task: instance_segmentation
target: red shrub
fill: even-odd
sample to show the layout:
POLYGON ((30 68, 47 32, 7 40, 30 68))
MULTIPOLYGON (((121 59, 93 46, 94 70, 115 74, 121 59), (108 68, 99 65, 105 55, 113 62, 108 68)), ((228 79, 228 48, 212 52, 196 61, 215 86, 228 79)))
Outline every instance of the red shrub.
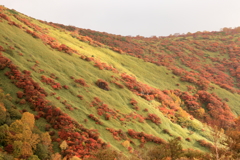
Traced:
POLYGON ((0 53, 0 70, 2 70, 9 65, 11 61, 9 61, 11 60, 2 56, 1 55, 0 53))
POLYGON ((8 153, 13 153, 14 150, 12 145, 11 144, 7 145, 5 148, 4 146, 4 150, 8 153))
POLYGON ((0 47, 0 51, 4 51, 4 49, 1 45, 0 47))
POLYGON ((84 79, 82 78, 78 79, 75 79, 75 82, 78 83, 83 86, 87 86, 87 85, 84 79))
POLYGON ((105 81, 101 79, 98 79, 96 83, 96 84, 98 87, 107 91, 111 90, 110 89, 108 82, 105 81))
POLYGON ((134 106, 138 104, 138 102, 134 99, 133 98, 130 100, 130 104, 134 105, 134 106))
POLYGON ((151 114, 149 113, 147 118, 145 119, 150 120, 157 125, 161 124, 161 119, 155 114, 151 114))
POLYGON ((192 140, 189 138, 184 139, 189 142, 192 140))
POLYGON ((25 99, 21 99, 19 103, 20 104, 26 104, 26 100, 25 99))
POLYGON ((83 100, 83 96, 81 95, 77 95, 77 97, 81 100, 83 100))
POLYGON ((21 91, 18 91, 17 93, 17 97, 21 99, 24 95, 25 94, 21 91))
POLYGON ((68 89, 69 89, 69 86, 65 85, 64 84, 63 88, 68 89))

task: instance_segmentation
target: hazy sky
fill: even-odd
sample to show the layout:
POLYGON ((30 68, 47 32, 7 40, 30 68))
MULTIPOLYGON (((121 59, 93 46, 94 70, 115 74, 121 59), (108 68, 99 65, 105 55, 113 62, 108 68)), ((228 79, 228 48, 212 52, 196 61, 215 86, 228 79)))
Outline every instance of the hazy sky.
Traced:
POLYGON ((205 31, 218 31, 224 27, 236 27, 240 26, 240 0, 0 0, 0 4, 11 9, 14 9, 20 12, 37 19, 59 23, 67 25, 72 25, 77 27, 84 28, 116 34, 125 35, 130 35, 132 36, 139 35, 147 37, 155 35, 158 36, 168 36, 169 34, 180 33, 180 34, 190 32, 205 31))

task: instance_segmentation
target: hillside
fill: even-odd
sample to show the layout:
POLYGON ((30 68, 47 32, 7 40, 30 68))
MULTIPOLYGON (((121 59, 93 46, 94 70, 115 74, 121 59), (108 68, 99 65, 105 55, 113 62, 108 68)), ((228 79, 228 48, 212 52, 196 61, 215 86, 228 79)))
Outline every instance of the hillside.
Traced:
MULTIPOLYGON (((70 158, 74 156, 86 159, 90 157, 97 151, 107 148, 114 149, 128 157, 139 157, 139 153, 148 148, 166 144, 176 137, 184 149, 191 149, 205 154, 210 153, 213 148, 224 145, 216 143, 214 136, 219 132, 209 127, 221 128, 226 131, 239 129, 240 99, 240 28, 232 29, 225 28, 222 32, 203 32, 176 36, 147 38, 141 37, 125 37, 46 22, 29 17, 16 11, 0 6, 0 86, 1 90, 0 105, 2 113, 0 117, 0 131, 5 134, 0 134, 0 157, 23 158, 55 159, 57 156, 70 158), (23 138, 27 131, 33 135, 34 143, 23 138), (16 127, 18 123, 27 123, 29 127, 16 127), (32 117, 26 122, 27 116, 32 117)), ((221 138, 226 136, 221 132, 221 138)))

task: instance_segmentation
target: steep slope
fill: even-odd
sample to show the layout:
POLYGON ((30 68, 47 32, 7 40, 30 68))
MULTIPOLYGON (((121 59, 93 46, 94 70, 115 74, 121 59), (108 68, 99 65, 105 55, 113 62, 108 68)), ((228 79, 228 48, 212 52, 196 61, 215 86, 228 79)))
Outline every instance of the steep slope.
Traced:
MULTIPOLYGON (((238 106, 240 96, 236 93, 232 93, 205 79, 201 79, 201 74, 191 75, 198 80, 183 80, 182 72, 191 77, 188 72, 182 69, 176 74, 178 70, 173 66, 183 67, 178 62, 168 65, 175 58, 171 56, 157 65, 148 60, 142 58, 140 53, 137 57, 133 54, 120 54, 115 51, 122 52, 108 44, 80 34, 75 29, 71 32, 32 18, 1 6, 0 38, 1 64, 0 72, 1 86, 5 93, 11 95, 13 104, 4 103, 7 109, 13 105, 20 110, 27 110, 35 115, 36 125, 41 131, 49 131, 54 145, 54 152, 61 152, 62 156, 70 156, 87 157, 100 148, 105 148, 109 144, 114 148, 128 155, 140 146, 145 147, 163 143, 175 137, 181 139, 181 143, 184 148, 190 148, 208 152, 208 148, 201 146, 200 143, 211 148, 212 134, 208 126, 202 123, 206 122, 210 125, 218 125, 226 129, 236 126, 234 121, 240 110, 238 106), (69 147, 65 150, 58 147, 65 140, 69 147), (121 144, 126 141, 131 143, 126 146, 121 144), (227 98, 229 100, 224 103, 223 98, 227 98)), ((146 41, 135 38, 126 43, 142 44, 146 41)), ((153 40, 155 44, 164 42, 153 40)), ((185 67, 189 71, 195 68, 185 67)))

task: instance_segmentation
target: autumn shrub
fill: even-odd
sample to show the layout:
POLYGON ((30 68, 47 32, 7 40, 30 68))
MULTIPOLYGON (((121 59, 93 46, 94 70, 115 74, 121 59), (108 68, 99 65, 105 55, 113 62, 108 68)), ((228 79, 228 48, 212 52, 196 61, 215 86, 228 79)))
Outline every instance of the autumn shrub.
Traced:
POLYGON ((210 153, 203 152, 196 150, 190 149, 186 149, 188 150, 184 150, 183 155, 183 157, 190 159, 190 160, 195 159, 206 160, 210 160, 211 158, 211 157, 210 153))
POLYGON ((183 150, 179 140, 175 139, 173 139, 168 142, 169 143, 159 145, 152 148, 147 151, 147 157, 149 157, 151 159, 161 159, 170 157, 173 160, 175 160, 181 157, 182 157, 183 150))
POLYGON ((164 129, 163 132, 163 133, 167 134, 171 134, 170 133, 168 129, 164 129))
POLYGON ((87 86, 87 84, 83 78, 79 78, 81 79, 76 79, 73 81, 83 86, 87 86))
POLYGON ((81 95, 77 95, 77 97, 81 100, 83 100, 83 96, 81 95))
MULTIPOLYGON (((3 70, 6 66, 7 68, 8 64, 10 64, 11 61, 9 61, 11 60, 2 56, 1 55, 0 53, 0 70, 3 70)), ((6 50, 6 52, 11 52, 13 55, 12 50, 6 50)))
POLYGON ((6 114, 7 116, 6 112, 6 109, 3 104, 0 103, 0 125, 4 124, 6 120, 6 114))
POLYGON ((65 85, 64 84, 63 88, 68 89, 69 89, 69 86, 65 85))
POLYGON ((114 81, 113 83, 117 86, 122 89, 123 87, 124 89, 124 85, 123 85, 119 83, 114 81))
POLYGON ((189 142, 191 142, 191 139, 189 138, 184 139, 189 142))
POLYGON ((1 45, 0 47, 0 51, 4 51, 4 49, 1 45))
POLYGON ((23 116, 22 115, 19 111, 19 110, 16 109, 12 107, 12 109, 11 107, 8 111, 10 115, 11 119, 19 119, 23 116))
POLYGON ((38 156, 39 159, 44 159, 42 160, 46 159, 50 159, 51 154, 50 151, 49 151, 47 146, 42 144, 43 143, 38 143, 40 144, 37 144, 36 150, 34 154, 38 156))
POLYGON ((8 125, 4 124, 5 125, 1 125, 0 128, 0 144, 3 143, 1 144, 5 144, 7 135, 8 135, 9 129, 8 125))
POLYGON ((0 152, 0 159, 3 160, 14 160, 14 157, 10 154, 2 152, 0 152))
POLYGON ((30 155, 32 156, 28 157, 28 160, 40 160, 37 155, 30 155))
POLYGON ((109 148, 107 149, 100 150, 96 152, 94 152, 92 153, 93 157, 88 158, 84 158, 84 160, 109 160, 120 159, 124 159, 128 158, 121 153, 115 150, 109 148))
POLYGON ((130 104, 135 106, 136 105, 139 103, 134 99, 133 98, 130 100, 130 104))
POLYGON ((151 114, 149 113, 147 118, 146 119, 151 121, 157 125, 161 124, 161 119, 155 114, 151 114))
POLYGON ((104 81, 106 80, 98 79, 96 83, 96 85, 100 88, 104 90, 109 91, 110 89, 108 82, 104 81))
POLYGON ((92 114, 90 114, 87 116, 96 122, 96 124, 98 124, 102 125, 102 123, 99 119, 99 118, 96 117, 92 114))

